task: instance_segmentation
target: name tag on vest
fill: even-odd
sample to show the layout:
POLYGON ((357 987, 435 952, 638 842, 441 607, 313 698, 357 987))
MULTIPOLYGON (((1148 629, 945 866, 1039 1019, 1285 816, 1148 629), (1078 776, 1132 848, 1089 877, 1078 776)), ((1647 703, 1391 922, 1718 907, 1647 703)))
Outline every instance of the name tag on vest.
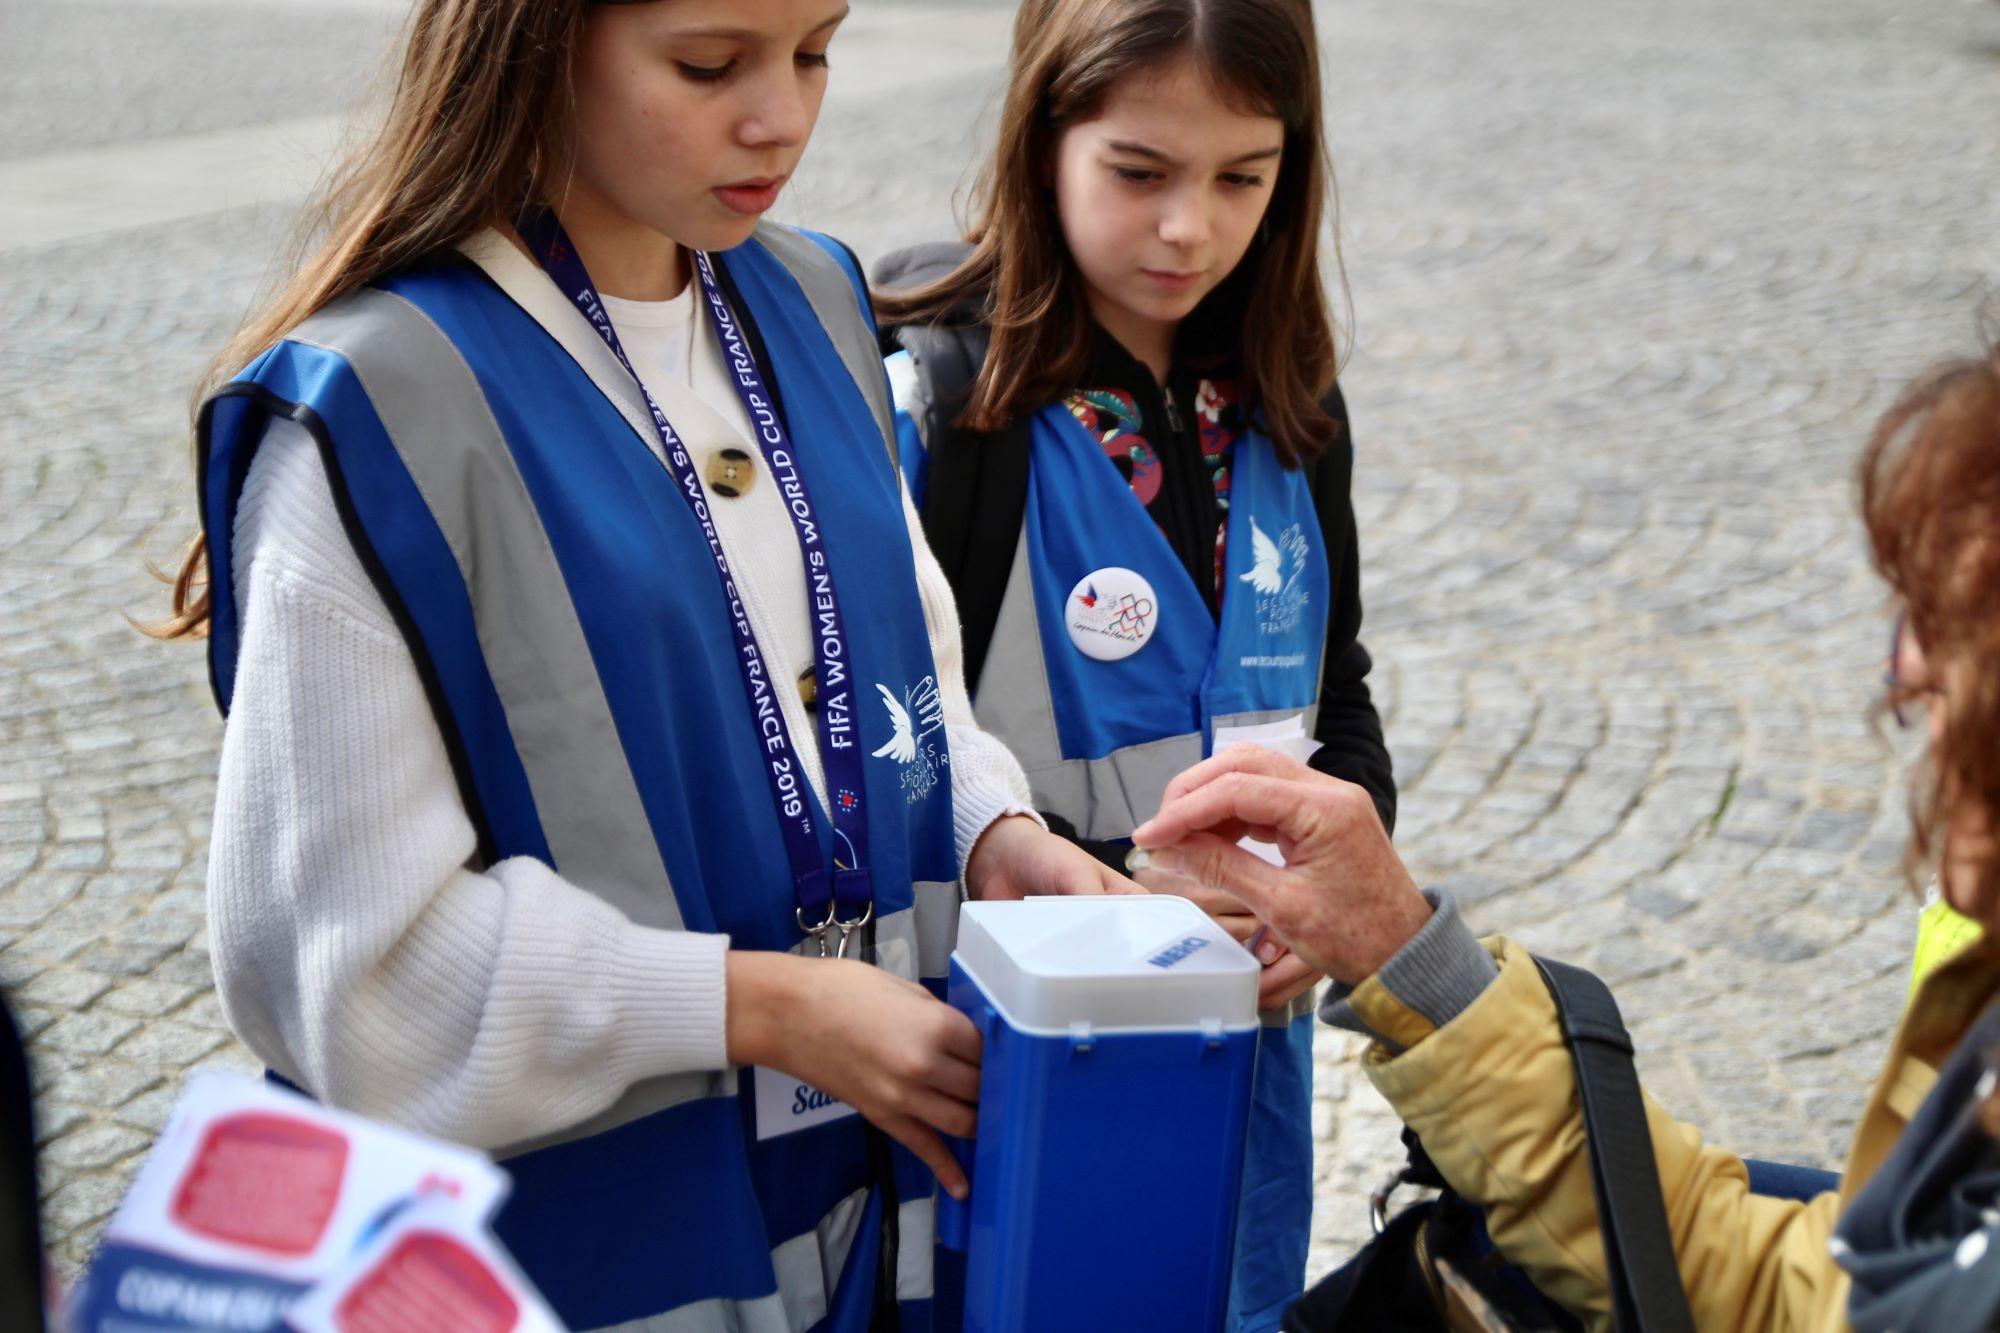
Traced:
POLYGON ((854 1108, 783 1072, 763 1067, 753 1067, 757 1140, 764 1141, 856 1115, 854 1108))

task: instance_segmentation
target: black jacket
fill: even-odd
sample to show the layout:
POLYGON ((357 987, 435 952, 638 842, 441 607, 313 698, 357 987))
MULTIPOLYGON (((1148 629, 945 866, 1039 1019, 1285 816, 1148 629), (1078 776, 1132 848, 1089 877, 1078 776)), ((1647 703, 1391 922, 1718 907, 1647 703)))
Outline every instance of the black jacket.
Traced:
MULTIPOLYGON (((921 510, 926 535, 955 593, 964 637, 967 682, 975 691, 1006 589, 1025 509, 1028 472, 1028 431, 1025 419, 991 434, 963 431, 952 424, 977 373, 986 335, 975 314, 964 322, 942 327, 883 329, 884 351, 909 350, 933 404, 924 428, 930 447, 929 480, 921 510)), ((1342 425, 1342 433, 1323 454, 1305 466, 1320 520, 1334 593, 1323 662, 1313 767, 1368 789, 1386 828, 1393 830, 1397 799, 1392 768, 1366 678, 1372 663, 1358 637, 1361 621, 1358 545, 1351 501, 1352 449, 1346 431, 1346 405, 1336 385, 1323 404, 1342 425)), ((909 286, 943 274, 965 251, 960 243, 918 247, 886 256, 871 275, 879 287, 909 286)), ((1216 527, 1190 515, 1162 521, 1162 531, 1192 572, 1206 567, 1216 527)), ((1078 838, 1066 821, 1050 816, 1049 823, 1115 866, 1122 866, 1123 846, 1078 838)), ((1099 362, 1114 369, 1123 349, 1108 350, 1099 362)))

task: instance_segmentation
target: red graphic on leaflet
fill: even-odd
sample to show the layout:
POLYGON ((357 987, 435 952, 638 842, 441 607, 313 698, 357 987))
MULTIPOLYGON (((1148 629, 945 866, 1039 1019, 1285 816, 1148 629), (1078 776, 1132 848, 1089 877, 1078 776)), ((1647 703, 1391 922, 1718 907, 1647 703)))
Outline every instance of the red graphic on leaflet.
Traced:
POLYGON ((250 1112, 223 1118, 211 1125, 172 1202, 171 1215, 179 1224, 199 1235, 283 1256, 303 1257, 317 1248, 339 1203, 350 1144, 344 1135, 306 1121, 276 1113, 250 1112))
POLYGON ((519 1319, 519 1307, 504 1285, 478 1255, 448 1235, 428 1231, 411 1231, 400 1238, 389 1252, 341 1300, 333 1315, 339 1333, 401 1333, 421 1329, 451 1330, 455 1333, 508 1333, 519 1319))

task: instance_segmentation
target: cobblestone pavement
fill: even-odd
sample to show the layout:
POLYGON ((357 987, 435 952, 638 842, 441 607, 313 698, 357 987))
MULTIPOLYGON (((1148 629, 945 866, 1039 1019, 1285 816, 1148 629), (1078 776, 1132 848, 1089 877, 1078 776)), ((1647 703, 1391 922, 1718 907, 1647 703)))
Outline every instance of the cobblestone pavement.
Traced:
MULTIPOLYGON (((1355 415, 1371 645, 1405 795, 1398 839, 1424 880, 1452 885, 1479 923, 1598 969, 1618 986, 1651 1088, 1674 1110, 1749 1153, 1835 1166, 1902 996, 1915 913, 1897 875, 1903 819, 1898 762, 1867 720, 1886 625, 1850 513, 1853 452, 1895 385, 1934 358, 1968 348, 2000 254, 1992 229, 2000 169, 2000 6, 1970 1, 1610 1, 1558 9, 1517 0, 1339 0, 1320 9, 1358 340, 1344 380, 1355 415)), ((190 524, 184 394, 264 277, 284 216, 265 208, 35 250, 0 249, 0 967, 30 1031, 42 1104, 47 1222, 64 1269, 79 1262, 189 1069, 254 1066, 228 1035, 210 986, 200 896, 218 735, 198 652, 145 642, 124 621, 160 608, 140 558, 166 559, 190 524)), ((379 4, 12 1, 0 16, 0 158, 327 111, 360 86, 392 18, 379 4)), ((1003 14, 859 6, 856 60, 836 49, 836 94, 789 209, 871 254, 940 232, 992 99, 1003 14)), ((1318 1271, 1361 1238, 1366 1188, 1396 1159, 1394 1124, 1354 1067, 1352 1044, 1329 1032, 1320 1047, 1318 1271)))

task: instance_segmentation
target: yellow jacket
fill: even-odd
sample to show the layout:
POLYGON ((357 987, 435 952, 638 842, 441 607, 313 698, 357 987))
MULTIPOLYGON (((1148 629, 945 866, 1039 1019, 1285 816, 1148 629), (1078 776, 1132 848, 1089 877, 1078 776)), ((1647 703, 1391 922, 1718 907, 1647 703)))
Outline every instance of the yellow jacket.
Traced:
MULTIPOLYGON (((1548 1294, 1586 1317, 1594 1328, 1610 1328, 1608 1287, 1571 1060, 1548 992, 1527 953, 1502 937, 1484 942, 1501 972, 1477 1000, 1440 1029, 1370 978, 1352 991, 1347 1004, 1373 1031, 1407 1048, 1399 1056, 1378 1043, 1362 1060, 1368 1077, 1420 1137, 1436 1167, 1462 1196, 1483 1205, 1494 1242, 1548 1294)), ((1648 1120, 1675 1247, 1697 1327, 1706 1330, 1834 1330, 1847 1328, 1848 1279, 1829 1254, 1829 1240, 1839 1211, 1877 1168, 1936 1080, 1938 1068, 2000 988, 2000 944, 1985 939, 1943 964, 1920 983, 1849 1149, 1841 1193, 1802 1203, 1750 1195, 1741 1159, 1704 1143, 1699 1133, 1647 1099, 1648 1120)))

